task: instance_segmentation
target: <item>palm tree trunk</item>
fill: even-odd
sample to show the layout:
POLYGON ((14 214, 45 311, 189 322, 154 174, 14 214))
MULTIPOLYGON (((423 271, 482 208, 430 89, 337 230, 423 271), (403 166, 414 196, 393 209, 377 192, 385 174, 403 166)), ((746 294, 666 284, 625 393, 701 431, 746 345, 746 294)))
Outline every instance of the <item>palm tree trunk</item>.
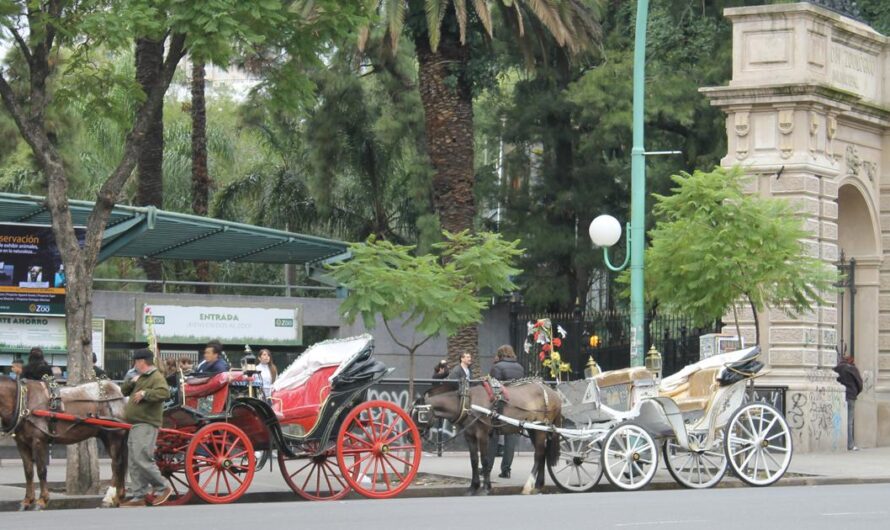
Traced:
MULTIPOLYGON (((205 216, 208 212, 210 179, 208 171, 208 162, 206 134, 205 72, 205 64, 201 61, 194 60, 192 67, 191 98, 192 139, 192 209, 195 214, 205 216)), ((209 262, 205 260, 195 260, 196 276, 199 282, 208 282, 210 278, 209 262)), ((209 294, 210 290, 209 286, 195 286, 196 293, 209 294)))
MULTIPOLYGON (((472 94, 466 72, 469 58, 469 48, 460 45, 457 36, 445 31, 437 52, 432 52, 426 35, 420 35, 415 40, 419 69, 419 89, 424 110, 427 150, 433 169, 433 205, 442 229, 454 232, 473 229, 476 210, 474 191, 474 148, 472 94)), ((461 353, 467 351, 476 355, 478 346, 478 329, 475 324, 461 329, 448 340, 448 357, 450 366, 456 364, 461 353)))
POLYGON ((433 179, 433 205, 443 229, 454 232, 467 229, 472 230, 476 211, 474 196, 474 148, 472 94, 466 71, 469 58, 469 50, 444 34, 438 52, 432 52, 426 39, 421 37, 416 40, 419 65, 419 86, 425 117, 425 128, 427 139, 427 149, 434 172, 433 179))
MULTIPOLYGON (((138 156, 137 165, 137 191, 135 200, 137 205, 163 208, 163 163, 164 141, 163 105, 152 114, 145 136, 143 147, 138 156)), ((142 38, 136 40, 136 79, 147 94, 155 84, 161 82, 164 54, 164 42, 142 38)), ((141 259, 140 264, 145 272, 147 279, 159 282, 163 279, 163 269, 159 259, 141 259)), ((160 292, 162 288, 161 284, 146 284, 145 292, 160 292)))

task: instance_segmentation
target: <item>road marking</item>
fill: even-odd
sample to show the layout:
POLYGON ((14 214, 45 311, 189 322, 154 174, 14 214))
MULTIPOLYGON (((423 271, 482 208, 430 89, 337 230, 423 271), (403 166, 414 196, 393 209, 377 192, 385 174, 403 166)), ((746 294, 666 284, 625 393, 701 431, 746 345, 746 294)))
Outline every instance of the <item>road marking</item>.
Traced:
POLYGON ((861 515, 885 515, 889 513, 886 511, 870 511, 866 512, 841 512, 823 513, 819 515, 826 516, 838 516, 861 515))
POLYGON ((644 522, 622 523, 616 523, 615 527, 623 527, 646 526, 667 525, 671 525, 693 523, 706 523, 708 520, 669 520, 667 521, 652 521, 644 522))

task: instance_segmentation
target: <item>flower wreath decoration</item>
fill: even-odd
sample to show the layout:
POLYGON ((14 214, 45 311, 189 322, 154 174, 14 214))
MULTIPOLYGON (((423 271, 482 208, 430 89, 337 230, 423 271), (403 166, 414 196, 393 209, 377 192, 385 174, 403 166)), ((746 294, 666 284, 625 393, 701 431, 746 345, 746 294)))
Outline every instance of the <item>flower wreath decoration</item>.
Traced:
POLYGON ((570 364, 562 361, 559 351, 567 332, 560 326, 556 325, 556 337, 554 333, 551 319, 541 319, 533 323, 528 321, 527 328, 528 332, 524 346, 524 352, 536 354, 544 367, 549 369, 551 377, 559 381, 563 373, 571 373, 572 369, 570 364))

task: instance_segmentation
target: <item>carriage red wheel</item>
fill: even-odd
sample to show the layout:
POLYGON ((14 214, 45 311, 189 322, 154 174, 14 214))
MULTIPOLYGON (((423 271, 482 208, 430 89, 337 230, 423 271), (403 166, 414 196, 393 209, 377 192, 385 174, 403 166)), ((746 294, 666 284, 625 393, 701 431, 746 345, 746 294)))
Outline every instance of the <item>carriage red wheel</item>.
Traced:
POLYGON ((220 504, 232 502, 241 497, 248 488, 254 475, 256 462, 253 446, 246 434, 235 425, 224 423, 213 423, 202 428, 195 434, 186 451, 185 469, 191 490, 207 503, 220 504))
MULTIPOLYGON (((307 456, 302 458, 288 459, 279 451, 278 457, 279 465, 284 479, 291 489, 300 496, 308 500, 339 500, 349 493, 351 487, 344 477, 338 465, 336 457, 336 446, 332 446, 315 456, 307 456)), ((310 454, 316 452, 318 447, 318 442, 311 442, 305 446, 305 451, 310 454)))
POLYGON ((343 476, 353 489, 365 497, 374 498, 389 498, 397 495, 408 487, 417 473, 421 456, 421 438, 417 427, 406 412, 392 403, 384 401, 370 401, 357 406, 345 418, 340 428, 337 443, 337 459, 343 476))
POLYGON ((172 435, 163 432, 158 436, 155 458, 156 463, 162 475, 168 482, 174 493, 163 505, 168 506, 186 505, 194 496, 189 486, 185 468, 186 452, 191 438, 180 435, 172 435))

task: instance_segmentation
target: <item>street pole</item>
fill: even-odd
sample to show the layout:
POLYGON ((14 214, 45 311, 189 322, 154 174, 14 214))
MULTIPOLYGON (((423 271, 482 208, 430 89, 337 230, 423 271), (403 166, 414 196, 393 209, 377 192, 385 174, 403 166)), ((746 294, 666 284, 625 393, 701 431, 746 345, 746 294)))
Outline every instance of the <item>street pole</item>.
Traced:
POLYGON ((634 52, 633 81, 633 99, 632 118, 633 138, 631 166, 631 217, 630 250, 631 297, 631 366, 644 366, 645 315, 644 284, 645 214, 645 187, 646 183, 645 166, 644 131, 645 63, 648 8, 649 0, 638 0, 637 7, 634 52))

